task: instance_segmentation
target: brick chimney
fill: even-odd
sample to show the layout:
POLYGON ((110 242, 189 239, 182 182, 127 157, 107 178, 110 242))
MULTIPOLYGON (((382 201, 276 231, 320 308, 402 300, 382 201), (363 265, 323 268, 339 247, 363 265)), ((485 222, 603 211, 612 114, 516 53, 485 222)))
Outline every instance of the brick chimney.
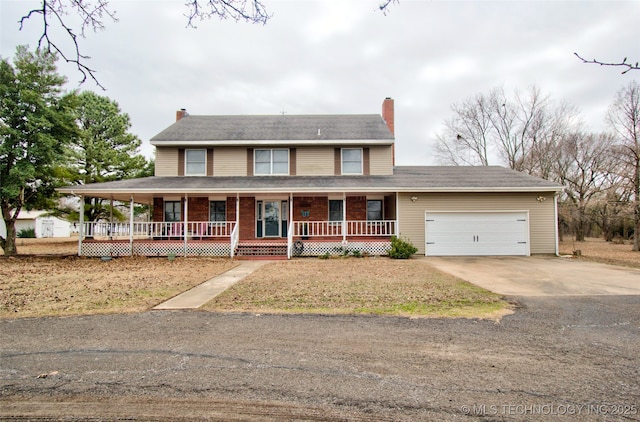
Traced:
POLYGON ((394 100, 388 96, 383 102, 382 107, 382 117, 392 134, 395 135, 394 128, 394 100))
POLYGON ((182 119, 183 117, 187 117, 189 115, 184 107, 176 112, 176 121, 178 121, 182 119))
MULTIPOLYGON (((389 129, 393 136, 395 137, 394 124, 394 100, 390 97, 386 97, 383 102, 382 107, 382 117, 389 129)), ((392 163, 395 167, 395 142, 392 146, 392 163)))

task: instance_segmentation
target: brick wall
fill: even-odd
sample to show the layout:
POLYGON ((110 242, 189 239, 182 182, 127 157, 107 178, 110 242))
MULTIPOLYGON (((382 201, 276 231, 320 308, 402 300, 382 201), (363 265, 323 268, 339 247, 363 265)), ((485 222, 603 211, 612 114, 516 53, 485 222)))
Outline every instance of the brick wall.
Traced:
POLYGON ((189 198, 188 207, 188 221, 209 221, 209 199, 206 197, 198 197, 196 198, 189 198))
POLYGON ((153 201, 153 211, 152 220, 155 222, 160 222, 164 221, 163 210, 163 199, 161 198, 154 198, 153 201))
POLYGON ((241 197, 239 206, 240 208, 240 231, 239 235, 240 239, 253 239, 255 236, 255 198, 251 197, 241 197))
POLYGON ((293 210, 294 214, 293 217, 294 221, 328 221, 328 197, 293 197, 293 203, 294 207, 293 210), (303 217, 302 215, 303 210, 309 210, 309 217, 303 217))
POLYGON ((352 197, 346 197, 346 220, 367 220, 367 202, 365 196, 356 196, 352 197))

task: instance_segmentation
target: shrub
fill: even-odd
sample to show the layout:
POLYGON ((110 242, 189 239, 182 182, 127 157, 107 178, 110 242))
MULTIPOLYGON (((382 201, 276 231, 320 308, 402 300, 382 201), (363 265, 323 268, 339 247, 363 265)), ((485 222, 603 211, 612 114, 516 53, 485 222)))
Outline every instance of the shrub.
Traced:
POLYGON ((36 236, 35 232, 35 228, 23 228, 15 235, 19 238, 35 238, 36 236))
POLYGON ((391 239, 391 249, 387 252, 391 258, 398 259, 408 259, 419 250, 408 241, 398 238, 400 237, 393 236, 391 239))

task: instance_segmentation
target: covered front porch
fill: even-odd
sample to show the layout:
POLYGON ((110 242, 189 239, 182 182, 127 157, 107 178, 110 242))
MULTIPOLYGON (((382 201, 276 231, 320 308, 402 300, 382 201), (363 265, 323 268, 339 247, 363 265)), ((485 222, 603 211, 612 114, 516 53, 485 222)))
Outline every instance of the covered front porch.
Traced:
MULTIPOLYGON (((351 194, 333 195, 305 193, 285 195, 266 194, 254 195, 206 195, 155 196, 147 202, 153 207, 153 221, 141 222, 114 222, 104 221, 80 223, 78 253, 82 256, 208 256, 289 258, 299 256, 337 255, 351 253, 366 255, 386 255, 390 247, 391 237, 398 234, 396 215, 396 194, 351 194)), ((133 194, 129 201, 132 214, 136 200, 133 194)))

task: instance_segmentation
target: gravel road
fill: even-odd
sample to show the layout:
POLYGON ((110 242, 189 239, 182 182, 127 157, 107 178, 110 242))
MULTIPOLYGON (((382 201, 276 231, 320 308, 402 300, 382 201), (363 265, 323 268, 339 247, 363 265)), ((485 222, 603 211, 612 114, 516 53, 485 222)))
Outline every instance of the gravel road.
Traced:
POLYGON ((500 322, 457 319, 414 319, 389 317, 228 314, 193 311, 159 311, 120 315, 0 320, 0 420, 376 420, 429 420, 446 421, 469 420, 640 420, 640 296, 583 296, 579 297, 513 298, 521 307, 500 322))

